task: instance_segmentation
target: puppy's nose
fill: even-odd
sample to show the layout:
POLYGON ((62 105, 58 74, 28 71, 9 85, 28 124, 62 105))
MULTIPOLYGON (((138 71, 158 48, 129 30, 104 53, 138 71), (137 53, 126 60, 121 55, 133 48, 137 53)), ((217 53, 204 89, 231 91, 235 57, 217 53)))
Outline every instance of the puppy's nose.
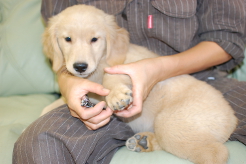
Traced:
POLYGON ((88 66, 88 64, 86 63, 74 63, 73 66, 75 70, 75 71, 80 73, 85 72, 88 66))

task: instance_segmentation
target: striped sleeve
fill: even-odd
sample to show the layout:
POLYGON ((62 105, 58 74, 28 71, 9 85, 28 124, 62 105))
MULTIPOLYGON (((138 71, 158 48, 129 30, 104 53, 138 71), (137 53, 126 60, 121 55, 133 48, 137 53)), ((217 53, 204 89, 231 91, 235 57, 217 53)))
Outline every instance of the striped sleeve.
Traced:
POLYGON ((53 16, 58 14, 59 13, 63 10, 70 6, 77 4, 77 1, 75 0, 42 0, 41 9, 41 13, 43 18, 45 22, 47 22, 49 18, 53 16))
POLYGON ((233 57, 233 59, 226 63, 219 66, 221 70, 229 70, 233 68, 237 65, 241 63, 244 57, 243 53, 245 48, 246 42, 246 0, 203 0, 199 2, 197 16, 199 23, 198 35, 201 41, 213 41, 220 45, 223 49, 233 57))
POLYGON ((109 2, 105 0, 94 1, 82 0, 42 0, 41 11, 42 17, 44 18, 45 22, 47 22, 49 18, 55 15, 56 15, 66 8, 74 5, 81 4, 91 5, 96 7, 99 9, 103 10, 107 13, 113 15, 117 15, 121 13, 125 7, 127 2, 126 0, 122 0, 112 1, 109 2))

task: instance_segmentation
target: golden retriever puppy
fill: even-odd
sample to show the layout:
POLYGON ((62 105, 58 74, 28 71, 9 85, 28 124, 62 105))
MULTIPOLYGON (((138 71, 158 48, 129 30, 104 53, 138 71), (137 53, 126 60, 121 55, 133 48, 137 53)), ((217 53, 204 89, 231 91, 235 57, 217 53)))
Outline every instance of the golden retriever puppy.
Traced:
MULTIPOLYGON (((204 82, 200 81, 189 75, 182 75, 159 82, 152 90, 149 95, 143 103, 143 108, 141 113, 131 118, 122 118, 136 133, 133 137, 129 138, 126 145, 129 150, 140 152, 147 152, 161 149, 171 153, 177 156, 199 164, 222 164, 226 163, 228 156, 228 151, 224 144, 236 127, 237 121, 233 111, 220 92, 204 82)), ((105 67, 132 62, 146 58, 153 58, 159 56, 143 47, 129 43, 129 39, 128 32, 116 24, 114 16, 106 14, 102 11, 91 6, 81 5, 76 5, 66 9, 56 16, 51 18, 45 31, 43 37, 44 50, 46 54, 53 62, 53 69, 56 73, 60 68, 76 76, 87 79, 101 84, 110 90, 110 94, 106 98, 107 105, 113 110, 123 110, 132 103, 131 78, 126 75, 111 75, 104 72, 105 67)), ((89 95, 90 98, 95 95, 89 95)))

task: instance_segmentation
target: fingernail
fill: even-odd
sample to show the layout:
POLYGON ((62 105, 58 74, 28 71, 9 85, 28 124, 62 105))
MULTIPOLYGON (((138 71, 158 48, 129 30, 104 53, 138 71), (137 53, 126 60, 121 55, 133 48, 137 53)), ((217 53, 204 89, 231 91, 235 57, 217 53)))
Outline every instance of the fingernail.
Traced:
POLYGON ((110 92, 110 90, 105 88, 103 88, 103 91, 106 92, 110 92))

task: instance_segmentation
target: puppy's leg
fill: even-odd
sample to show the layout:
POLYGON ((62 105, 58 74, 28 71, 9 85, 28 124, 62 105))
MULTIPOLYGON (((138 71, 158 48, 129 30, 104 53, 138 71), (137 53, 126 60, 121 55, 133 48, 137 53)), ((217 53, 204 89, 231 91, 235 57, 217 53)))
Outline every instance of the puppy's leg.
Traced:
POLYGON ((108 106, 113 110, 122 110, 126 108, 131 104, 133 100, 132 95, 131 84, 131 80, 129 76, 127 75, 115 75, 105 74, 104 77, 103 82, 103 86, 108 89, 110 90, 110 92, 108 96, 106 96, 106 101, 108 106))
POLYGON ((161 148, 158 143, 156 139, 155 134, 151 132, 141 132, 143 133, 138 133, 133 136, 134 137, 129 138, 126 142, 126 146, 129 150, 137 152, 148 152, 156 150, 161 150, 161 148))
POLYGON ((228 150, 224 144, 222 143, 216 142, 212 142, 214 143, 207 143, 209 144, 202 143, 199 145, 194 146, 192 149, 186 151, 189 151, 187 152, 186 152, 187 158, 191 161, 197 164, 226 164, 228 159, 229 154, 228 150))

